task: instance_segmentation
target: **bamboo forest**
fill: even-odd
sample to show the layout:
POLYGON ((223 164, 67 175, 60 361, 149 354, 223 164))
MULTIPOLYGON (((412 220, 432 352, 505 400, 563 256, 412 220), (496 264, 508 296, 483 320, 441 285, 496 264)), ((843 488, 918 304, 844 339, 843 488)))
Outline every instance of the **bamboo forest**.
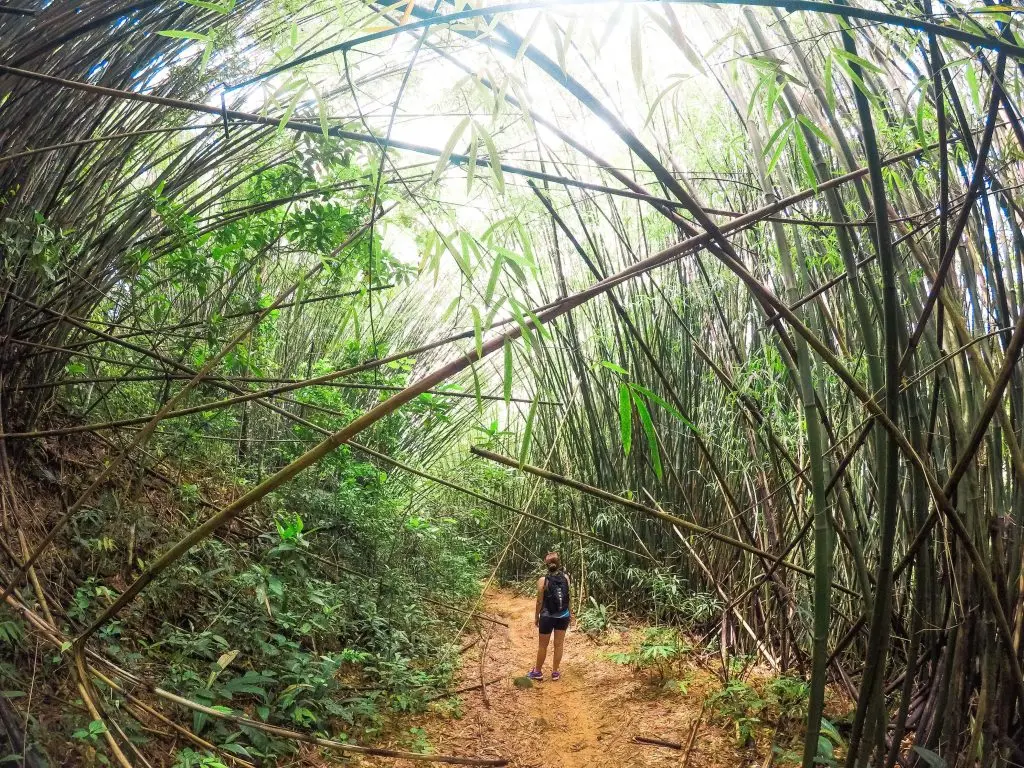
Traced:
POLYGON ((198 0, 0 0, 0 765, 197 768, 456 765, 584 768, 588 766, 964 768, 1024 766, 1024 98, 1024 7, 987 0, 198 0))

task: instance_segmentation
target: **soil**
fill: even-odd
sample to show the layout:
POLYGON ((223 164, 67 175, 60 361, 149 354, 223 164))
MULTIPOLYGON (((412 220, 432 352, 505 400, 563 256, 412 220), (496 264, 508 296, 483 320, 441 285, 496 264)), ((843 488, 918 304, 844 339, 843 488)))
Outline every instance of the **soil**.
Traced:
MULTIPOLYGON (((571 628, 567 634, 561 681, 550 681, 550 648, 544 681, 525 688, 523 677, 532 665, 537 645, 533 599, 495 590, 486 596, 485 612, 508 622, 508 628, 490 624, 484 668, 485 680, 501 679, 487 686, 487 703, 479 689, 461 694, 461 717, 434 713, 409 724, 424 730, 431 753, 505 759, 516 768, 582 768, 630 766, 709 768, 763 765, 767 749, 736 749, 733 732, 710 721, 703 709, 705 698, 719 686, 713 674, 698 668, 686 671, 686 692, 666 690, 664 682, 638 675, 629 667, 611 661, 609 654, 629 649, 635 631, 611 632, 599 641, 571 628), (680 743, 682 750, 636 743, 636 735, 680 743), (688 759, 684 764, 685 748, 696 724, 697 732, 688 759)), ((479 654, 484 644, 479 642, 463 655, 462 686, 480 682, 479 654)), ((427 763, 407 761, 369 761, 365 764, 423 768, 427 763)), ((396 739, 392 747, 409 748, 396 739)))

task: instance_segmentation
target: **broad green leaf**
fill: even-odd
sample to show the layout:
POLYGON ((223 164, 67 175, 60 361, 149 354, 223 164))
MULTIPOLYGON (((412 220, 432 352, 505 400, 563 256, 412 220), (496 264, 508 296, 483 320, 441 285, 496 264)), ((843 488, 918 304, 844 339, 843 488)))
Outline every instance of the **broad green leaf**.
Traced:
POLYGON ((234 660, 239 655, 239 650, 235 649, 224 653, 217 660, 217 666, 222 670, 226 669, 234 660))
POLYGON ((838 730, 835 725, 825 718, 821 719, 820 731, 833 741, 837 745, 843 745, 844 742, 838 730))
POLYGON ((913 748, 928 765, 932 768, 947 768, 947 762, 935 752, 926 748, 916 745, 913 748))
POLYGON ((620 383, 619 388, 619 410, 620 432, 625 455, 628 456, 631 450, 632 430, 632 400, 628 386, 624 383, 620 383))

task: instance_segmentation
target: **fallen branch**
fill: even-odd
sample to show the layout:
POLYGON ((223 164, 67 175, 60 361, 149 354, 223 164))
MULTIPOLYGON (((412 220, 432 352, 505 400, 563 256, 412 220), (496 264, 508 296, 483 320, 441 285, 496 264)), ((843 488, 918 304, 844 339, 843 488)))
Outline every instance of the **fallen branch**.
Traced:
POLYGON ((659 746, 665 747, 677 750, 683 750, 683 745, 679 743, 655 738, 636 735, 633 740, 637 743, 659 746))
POLYGON ((702 705, 689 736, 685 752, 682 759, 681 768, 687 768, 691 753, 695 744, 696 738, 707 704, 706 699, 702 705))
MULTIPOLYGON (((458 695, 464 693, 479 689, 483 686, 479 683, 457 689, 453 691, 435 694, 425 699, 425 701, 429 702, 458 695)), ((503 679, 505 675, 499 675, 487 681, 487 685, 493 684, 503 679)))
POLYGON ((487 693, 485 677, 485 666, 490 634, 487 634, 483 640, 479 660, 479 669, 480 685, 483 702, 486 708, 490 710, 490 703, 487 693))

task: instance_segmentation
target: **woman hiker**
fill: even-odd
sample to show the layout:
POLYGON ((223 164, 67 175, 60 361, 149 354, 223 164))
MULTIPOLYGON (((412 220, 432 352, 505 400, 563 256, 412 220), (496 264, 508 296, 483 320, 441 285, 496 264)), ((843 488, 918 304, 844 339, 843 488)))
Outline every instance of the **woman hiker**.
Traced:
POLYGON ((527 674, 528 678, 537 681, 544 680, 543 667, 550 638, 554 633, 554 643, 551 679, 555 681, 560 679, 560 666, 563 650, 565 634, 570 621, 569 578, 562 568, 558 553, 547 553, 544 561, 548 573, 538 580, 535 615, 535 623, 539 630, 539 641, 535 667, 527 674))

